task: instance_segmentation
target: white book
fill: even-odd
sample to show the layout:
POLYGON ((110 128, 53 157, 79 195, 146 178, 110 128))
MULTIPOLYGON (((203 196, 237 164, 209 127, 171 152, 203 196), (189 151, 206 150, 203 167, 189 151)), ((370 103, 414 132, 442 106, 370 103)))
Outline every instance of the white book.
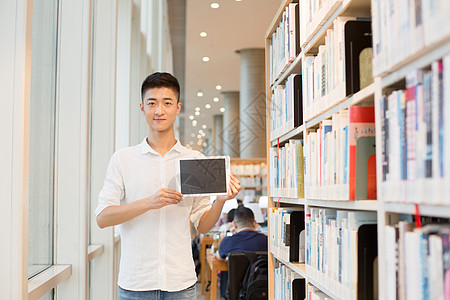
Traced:
POLYGON ((430 299, 440 300, 444 300, 444 281, 443 258, 443 253, 442 240, 440 236, 436 235, 431 235, 429 238, 430 255, 429 264, 429 272, 430 276, 429 280, 430 286, 430 299))
POLYGON ((421 264, 420 262, 422 258, 420 254, 421 250, 421 234, 417 232, 405 232, 405 246, 407 250, 404 254, 405 263, 406 287, 406 299, 411 300, 422 300, 422 293, 421 286, 422 288, 421 269, 421 264))
POLYGON ((396 300, 397 294, 397 255, 398 247, 396 239, 396 230, 394 226, 385 225, 385 236, 384 234, 385 245, 384 250, 385 248, 385 276, 383 276, 385 284, 385 295, 382 299, 391 300, 396 300))

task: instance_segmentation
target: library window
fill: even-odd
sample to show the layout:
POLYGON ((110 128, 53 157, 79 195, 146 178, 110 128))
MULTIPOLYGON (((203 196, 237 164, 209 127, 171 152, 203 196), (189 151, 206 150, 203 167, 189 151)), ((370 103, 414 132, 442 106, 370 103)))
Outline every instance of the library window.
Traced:
MULTIPOLYGON (((55 159, 56 83, 58 0, 42 0, 33 2, 31 70, 30 117, 30 137, 29 178, 28 253, 28 279, 52 265, 53 261, 54 203, 54 171, 55 159)), ((46 298, 52 298, 48 294, 46 298)))

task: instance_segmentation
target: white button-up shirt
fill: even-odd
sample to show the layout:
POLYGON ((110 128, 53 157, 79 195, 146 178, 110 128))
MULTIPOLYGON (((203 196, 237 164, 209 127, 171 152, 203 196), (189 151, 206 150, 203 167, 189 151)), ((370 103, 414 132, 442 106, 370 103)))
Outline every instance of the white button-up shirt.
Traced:
MULTIPOLYGON (((197 279, 191 250, 190 221, 197 227, 201 216, 211 208, 209 197, 198 197, 184 196, 184 200, 176 205, 168 205, 162 208, 151 210, 119 226, 121 238, 121 257, 118 284, 122 289, 137 291, 153 290, 174 291, 180 291, 194 284, 197 279)), ((178 140, 175 146, 163 157, 149 146, 145 138, 142 143, 138 145, 119 150, 112 156, 107 172, 103 188, 99 195, 96 213, 97 217, 107 206, 123 205, 151 195, 161 188, 175 189, 175 158, 195 158, 204 156, 199 152, 187 149, 178 140)))

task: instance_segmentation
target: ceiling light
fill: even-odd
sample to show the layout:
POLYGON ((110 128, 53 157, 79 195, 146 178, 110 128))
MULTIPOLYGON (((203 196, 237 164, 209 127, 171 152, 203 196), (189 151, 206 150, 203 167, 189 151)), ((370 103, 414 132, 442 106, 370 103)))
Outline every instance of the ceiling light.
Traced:
POLYGON ((192 116, 191 114, 189 117, 190 120, 193 120, 194 118, 193 114, 192 116))
POLYGON ((225 112, 225 108, 223 106, 221 109, 220 107, 220 112, 223 112, 221 113, 225 112))
POLYGON ((196 107, 195 110, 196 111, 200 111, 200 107, 196 107))
POLYGON ((203 143, 203 146, 206 147, 208 145, 205 143, 203 143))
POLYGON ((200 90, 197 94, 198 97, 202 97, 203 95, 203 94, 200 90))
POLYGON ((219 8, 219 4, 215 2, 211 3, 211 8, 219 8))
POLYGON ((193 127, 196 127, 197 123, 196 119, 195 121, 194 119, 192 122, 193 127))
POLYGON ((201 112, 197 111, 196 110, 195 115, 199 116, 197 115, 200 115, 200 113, 201 112))
POLYGON ((202 137, 200 133, 198 136, 197 134, 197 138, 201 139, 200 138, 202 137))
POLYGON ((205 107, 206 109, 210 109, 211 107, 211 105, 210 104, 206 104, 205 107))
POLYGON ((207 125, 202 125, 202 128, 205 129, 207 128, 207 125))
POLYGON ((218 97, 214 97, 216 98, 213 98, 214 103, 215 102, 219 102, 219 98, 218 97))
POLYGON ((206 56, 202 58, 202 61, 207 62, 211 59, 210 58, 206 56))
POLYGON ((206 37, 207 35, 207 33, 205 32, 201 32, 200 35, 202 37, 206 37))
POLYGON ((191 137, 195 137, 195 134, 193 133, 191 133, 191 137))
POLYGON ((203 136, 205 136, 207 135, 203 132, 202 131, 201 136, 205 137, 203 136))
POLYGON ((221 90, 222 88, 222 86, 221 85, 217 85, 216 88, 217 90, 221 90))

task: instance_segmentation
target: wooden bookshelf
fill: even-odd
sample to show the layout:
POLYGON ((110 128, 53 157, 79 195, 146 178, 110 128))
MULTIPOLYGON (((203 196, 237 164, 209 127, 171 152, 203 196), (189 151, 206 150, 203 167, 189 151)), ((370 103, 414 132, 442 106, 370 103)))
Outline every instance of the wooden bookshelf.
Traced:
MULTIPOLYGON (((307 55, 316 55, 319 46, 324 44, 327 30, 333 27, 333 23, 336 18, 342 16, 370 17, 371 0, 344 0, 332 6, 324 18, 317 22, 317 26, 309 31, 306 38, 300 39, 303 44, 299 55, 285 66, 279 74, 274 75, 269 72, 273 71, 269 66, 271 62, 270 51, 271 39, 272 35, 276 30, 285 9, 292 1, 286 0, 281 3, 266 33, 266 94, 270 97, 279 85, 283 85, 289 76, 293 74, 302 74, 302 65, 307 55), (272 83, 270 80, 272 75, 272 83)), ((267 102, 267 140, 271 142, 267 143, 268 154, 272 147, 282 146, 291 139, 305 139, 309 130, 316 128, 321 121, 331 118, 335 114, 352 106, 374 106, 374 102, 377 85, 373 83, 349 96, 342 97, 342 90, 332 91, 324 97, 332 98, 331 104, 307 118, 303 114, 303 124, 276 138, 270 138, 271 131, 270 126, 270 101, 267 102)), ((269 210, 277 207, 299 209, 306 211, 309 207, 316 208, 327 208, 346 211, 355 211, 374 212, 378 214, 380 210, 379 202, 375 200, 341 201, 333 200, 323 200, 289 197, 269 197, 269 210)), ((311 283, 333 299, 350 299, 348 293, 335 293, 331 281, 313 279, 313 272, 308 272, 308 265, 290 262, 278 256, 271 249, 272 239, 269 234, 269 299, 274 299, 274 262, 278 261, 294 272, 305 278, 306 283, 311 283)), ((268 167, 268 183, 272 175, 268 167)), ((273 225, 269 217, 269 232, 273 225)), ((269 183, 268 194, 271 195, 271 188, 269 183)), ((267 163, 270 167, 270 157, 267 163)))

